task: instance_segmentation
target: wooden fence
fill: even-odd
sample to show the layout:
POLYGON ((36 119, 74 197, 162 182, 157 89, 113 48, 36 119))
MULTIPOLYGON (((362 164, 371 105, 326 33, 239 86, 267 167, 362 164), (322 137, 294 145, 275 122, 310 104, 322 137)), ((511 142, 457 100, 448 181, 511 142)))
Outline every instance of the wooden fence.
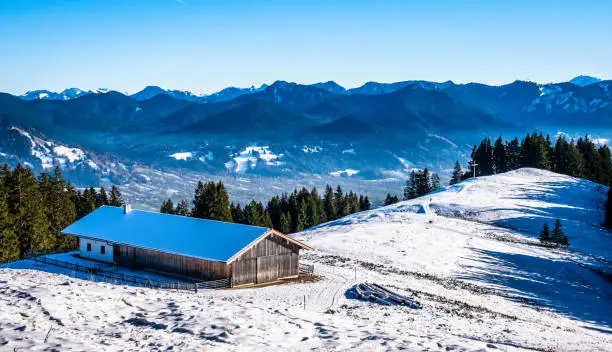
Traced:
POLYGON ((231 278, 226 278, 217 280, 200 282, 178 282, 154 280, 153 279, 111 271, 103 270, 104 264, 93 264, 90 266, 86 266, 78 264, 59 260, 40 255, 29 254, 26 258, 34 261, 61 267, 90 275, 89 278, 95 281, 114 283, 125 283, 142 287, 165 289, 184 290, 197 292, 200 289, 214 289, 231 288, 231 278))
POLYGON ((299 266, 299 274, 302 275, 312 275, 314 272, 314 265, 312 265, 300 263, 299 266))

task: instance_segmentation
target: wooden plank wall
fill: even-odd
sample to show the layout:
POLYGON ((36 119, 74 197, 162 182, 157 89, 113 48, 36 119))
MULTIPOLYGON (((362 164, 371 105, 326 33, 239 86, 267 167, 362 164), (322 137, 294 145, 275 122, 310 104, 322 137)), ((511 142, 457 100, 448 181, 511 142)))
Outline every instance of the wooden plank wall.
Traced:
POLYGON ((253 283, 262 283, 276 280, 282 278, 297 276, 299 272, 299 246, 281 237, 271 234, 237 259, 232 265, 232 284, 235 286, 253 283))
POLYGON ((250 284, 255 284, 257 281, 256 272, 257 274, 257 259, 255 258, 236 261, 232 265, 232 285, 235 286, 250 284))
POLYGON ((231 276, 231 270, 230 266, 223 262, 212 261, 161 252, 121 245, 115 245, 119 250, 115 252, 115 259, 117 264, 130 267, 143 268, 185 276, 197 278, 204 280, 214 280, 223 278, 227 278, 231 276))

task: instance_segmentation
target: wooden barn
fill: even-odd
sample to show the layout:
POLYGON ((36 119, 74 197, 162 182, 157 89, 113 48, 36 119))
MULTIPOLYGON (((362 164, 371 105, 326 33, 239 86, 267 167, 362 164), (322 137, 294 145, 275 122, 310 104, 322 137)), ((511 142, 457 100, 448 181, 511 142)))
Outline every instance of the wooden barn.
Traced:
POLYGON ((137 210, 131 210, 130 206, 120 207, 103 206, 63 230, 62 233, 79 237, 79 256, 90 259, 140 269, 199 279, 203 281, 231 278, 232 286, 237 286, 270 282, 299 276, 299 249, 314 249, 307 245, 275 230, 261 227, 194 218, 137 210))

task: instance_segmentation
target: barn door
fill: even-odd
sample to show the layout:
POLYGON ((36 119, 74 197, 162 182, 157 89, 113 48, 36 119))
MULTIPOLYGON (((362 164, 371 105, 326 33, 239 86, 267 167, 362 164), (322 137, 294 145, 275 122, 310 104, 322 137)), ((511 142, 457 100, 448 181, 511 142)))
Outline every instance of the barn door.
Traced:
POLYGON ((279 278, 284 278, 294 276, 292 269, 292 265, 291 258, 292 258, 291 253, 285 253, 287 254, 283 254, 277 255, 278 259, 279 273, 279 278))
POLYGON ((245 260, 236 261, 232 263, 232 286, 236 286, 250 284, 256 284, 257 259, 247 259, 245 260))
POLYGON ((275 281, 279 278, 278 257, 276 254, 271 256, 265 256, 257 258, 257 283, 263 283, 268 282, 275 281))

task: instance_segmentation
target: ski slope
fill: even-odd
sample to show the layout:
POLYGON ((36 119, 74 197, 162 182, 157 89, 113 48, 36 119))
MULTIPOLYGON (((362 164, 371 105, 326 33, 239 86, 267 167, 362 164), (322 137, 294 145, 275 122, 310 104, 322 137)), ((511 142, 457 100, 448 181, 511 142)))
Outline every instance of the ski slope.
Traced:
POLYGON ((349 216, 295 235, 316 248, 317 252, 304 254, 303 261, 313 264, 321 280, 257 288, 215 291, 183 292, 160 291, 74 279, 69 273, 37 263, 19 262, 9 264, 0 269, 0 350, 95 350, 114 351, 217 350, 221 351, 326 350, 385 351, 389 350, 570 351, 610 351, 612 344, 612 282, 602 273, 610 269, 610 234, 599 229, 597 223, 605 188, 588 182, 537 170, 525 169, 509 173, 467 181, 421 198, 349 216), (374 282, 418 302, 420 310, 404 306, 386 306, 358 299, 351 293, 355 283, 374 282), (561 218, 571 242, 570 250, 546 248, 539 245, 537 235, 542 219, 561 218))

